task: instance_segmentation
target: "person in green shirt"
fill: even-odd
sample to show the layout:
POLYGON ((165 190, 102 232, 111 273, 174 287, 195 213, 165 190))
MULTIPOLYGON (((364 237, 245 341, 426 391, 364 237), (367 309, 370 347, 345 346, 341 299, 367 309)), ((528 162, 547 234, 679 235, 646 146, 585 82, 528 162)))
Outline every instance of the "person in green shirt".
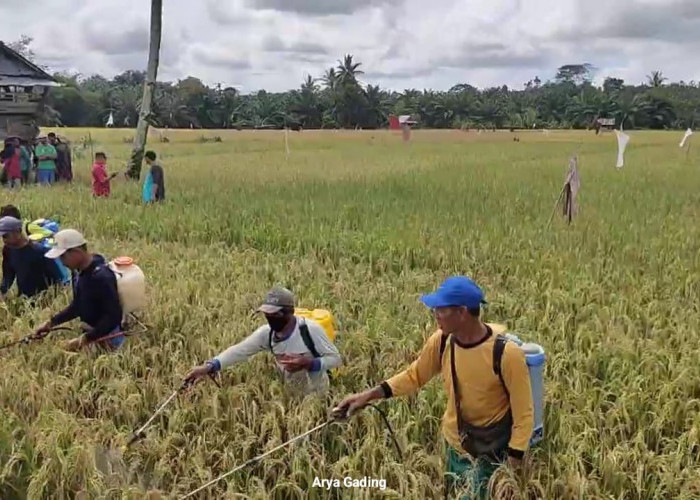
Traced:
POLYGON ((21 156, 21 161, 22 181, 24 185, 29 184, 29 177, 32 164, 32 160, 30 151, 28 145, 26 141, 22 141, 20 148, 21 156))
POLYGON ((56 170, 56 164, 57 152, 54 146, 48 144, 47 137, 45 136, 38 139, 40 141, 35 150, 35 154, 38 160, 37 181, 40 184, 51 184, 55 182, 56 170))

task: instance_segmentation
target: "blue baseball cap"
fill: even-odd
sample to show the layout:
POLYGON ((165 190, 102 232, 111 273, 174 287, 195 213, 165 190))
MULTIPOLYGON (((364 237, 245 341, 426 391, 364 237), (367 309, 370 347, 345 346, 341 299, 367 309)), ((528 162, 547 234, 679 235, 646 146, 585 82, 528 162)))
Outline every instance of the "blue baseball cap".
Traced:
POLYGON ((476 283, 468 277, 462 276, 454 276, 445 280, 434 293, 421 296, 421 301, 428 307, 432 309, 437 307, 464 306, 471 309, 480 307, 483 304, 488 304, 484 299, 484 293, 476 283))

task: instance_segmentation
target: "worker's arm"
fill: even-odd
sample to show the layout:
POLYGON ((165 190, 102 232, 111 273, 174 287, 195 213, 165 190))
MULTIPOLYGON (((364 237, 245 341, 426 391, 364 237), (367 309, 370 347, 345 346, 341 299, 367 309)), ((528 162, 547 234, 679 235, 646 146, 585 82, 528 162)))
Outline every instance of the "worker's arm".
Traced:
POLYGON ((320 358, 315 358, 309 371, 314 372, 330 370, 339 367, 342 363, 341 357, 337 348, 330 340, 327 336, 324 329, 319 326, 307 324, 309 329, 309 333, 320 358))
POLYGON ((106 273, 95 276, 91 292, 96 295, 102 306, 103 313, 91 330, 86 333, 86 340, 91 341, 96 341, 112 332, 121 325, 122 317, 122 311, 119 298, 116 280, 111 271, 109 271, 110 275, 106 273))
POLYGON ((351 415, 357 410, 378 399, 412 394, 416 392, 437 374, 441 371, 440 347, 442 332, 438 330, 427 341, 417 359, 404 371, 385 381, 373 388, 347 397, 333 409, 333 414, 337 417, 344 418, 351 415))
POLYGON ((501 369, 503 379, 510 396, 510 404, 513 420, 511 436, 507 453, 513 458, 522 459, 525 452, 528 448, 534 425, 534 414, 533 403, 529 373, 524 352, 515 344, 508 342, 503 355, 501 369))
POLYGON ((2 257, 2 281, 0 287, 0 295, 5 296, 13 284, 15 280, 16 275, 14 270, 11 266, 9 261, 9 257, 7 249, 3 246, 2 257))
POLYGON ((385 381, 380 385, 383 389, 385 397, 398 397, 413 394, 417 392, 436 375, 441 371, 441 362, 439 354, 442 332, 436 331, 427 341, 418 357, 407 369, 385 381))
POLYGON ((268 348, 269 340, 269 327, 262 326, 242 341, 230 347, 215 357, 210 363, 214 372, 218 371, 239 362, 246 360, 253 355, 268 348))
POLYGON ((78 317, 78 311, 76 301, 74 297, 70 304, 63 310, 54 316, 50 320, 50 326, 56 326, 61 325, 78 317))

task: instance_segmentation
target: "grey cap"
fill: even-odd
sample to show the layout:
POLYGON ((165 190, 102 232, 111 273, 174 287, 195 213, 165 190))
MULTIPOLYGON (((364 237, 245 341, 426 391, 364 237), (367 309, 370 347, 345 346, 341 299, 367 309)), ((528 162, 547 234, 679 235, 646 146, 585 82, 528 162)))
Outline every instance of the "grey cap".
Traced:
POLYGON ((286 288, 276 287, 268 292, 262 305, 258 308, 258 312, 269 314, 277 313, 285 307, 295 308, 295 298, 292 292, 286 288))
POLYGON ((16 231, 21 231, 24 224, 20 220, 10 216, 6 216, 1 218, 0 219, 0 236, 16 231))

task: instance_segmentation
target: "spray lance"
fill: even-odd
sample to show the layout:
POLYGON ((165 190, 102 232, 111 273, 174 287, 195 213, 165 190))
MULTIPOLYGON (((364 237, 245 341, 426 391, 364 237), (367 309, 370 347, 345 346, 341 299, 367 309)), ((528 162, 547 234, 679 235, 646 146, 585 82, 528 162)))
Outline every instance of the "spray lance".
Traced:
MULTIPOLYGON (((139 428, 133 431, 130 440, 122 449, 123 452, 127 450, 131 445, 145 437, 145 430, 155 419, 176 397, 180 393, 184 393, 195 384, 195 379, 191 378, 183 381, 183 383, 175 390, 169 396, 155 411, 147 421, 139 428)), ((221 388, 220 382, 216 379, 216 375, 212 373, 208 375, 217 387, 221 388)))
MULTIPOLYGON (((180 498, 180 500, 184 500, 206 489, 210 486, 231 475, 259 461, 277 451, 313 433, 326 427, 332 423, 344 421, 348 420, 347 408, 336 407, 331 412, 331 416, 323 423, 289 440, 262 454, 252 458, 240 465, 180 498)), ((396 448, 399 458, 403 463, 403 455, 393 430, 384 411, 373 403, 366 406, 373 408, 379 412, 390 434, 396 448)))
POLYGON ((48 332, 42 333, 36 333, 28 335, 18 340, 10 342, 0 346, 0 350, 4 350, 17 345, 24 344, 28 344, 33 341, 37 341, 41 340, 45 337, 51 332, 60 331, 72 331, 72 329, 68 327, 61 327, 59 326, 51 328, 48 332))

